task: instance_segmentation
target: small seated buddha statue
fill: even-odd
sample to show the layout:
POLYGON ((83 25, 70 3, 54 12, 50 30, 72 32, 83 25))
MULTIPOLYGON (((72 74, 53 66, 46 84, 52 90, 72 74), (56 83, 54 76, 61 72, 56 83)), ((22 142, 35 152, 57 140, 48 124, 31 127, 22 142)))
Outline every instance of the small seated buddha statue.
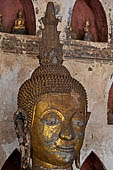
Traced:
POLYGON ((4 32, 4 30, 2 22, 2 13, 0 11, 0 32, 4 32))
POLYGON ((15 21, 12 31, 12 33, 17 34, 25 34, 26 32, 25 26, 24 23, 23 15, 23 11, 24 10, 20 9, 17 15, 18 17, 15 21))
POLYGON ((84 39, 86 41, 93 41, 93 36, 91 32, 90 31, 90 27, 89 29, 90 25, 88 18, 85 23, 84 32, 85 32, 84 39))
MULTIPOLYGON (((18 97, 18 109, 14 116, 15 129, 16 131, 20 147, 21 157, 21 168, 25 168, 30 167, 30 159, 32 159, 32 170, 73 170, 72 165, 75 159, 76 168, 80 168, 80 150, 82 146, 84 138, 85 130, 90 114, 87 110, 87 97, 86 92, 83 86, 76 80, 72 78, 67 68, 62 65, 62 46, 58 37, 59 33, 57 30, 56 18, 55 15, 53 20, 49 22, 49 16, 45 15, 47 22, 45 22, 44 28, 42 32, 42 39, 40 43, 40 52, 39 61, 40 65, 34 71, 29 79, 23 83, 19 90, 18 97), (51 36, 57 37, 56 38, 57 43, 53 44, 53 42, 50 47, 51 42, 48 31, 51 31, 51 36), (45 53, 45 48, 43 48, 43 43, 47 45, 47 47, 49 43, 49 48, 50 52, 45 53), (50 24, 53 29, 49 30, 50 24), (58 58, 61 57, 61 59, 58 58)), ((50 1, 48 4, 47 10, 51 9, 52 13, 55 14, 54 4, 50 1)))

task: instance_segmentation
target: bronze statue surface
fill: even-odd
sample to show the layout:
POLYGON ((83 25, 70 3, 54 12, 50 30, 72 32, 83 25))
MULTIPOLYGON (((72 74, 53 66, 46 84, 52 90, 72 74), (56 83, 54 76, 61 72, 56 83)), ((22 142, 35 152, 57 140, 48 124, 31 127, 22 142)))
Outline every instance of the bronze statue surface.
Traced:
POLYGON ((63 61, 62 56, 62 45, 59 40, 59 32, 57 30, 58 19, 56 19, 55 14, 54 4, 50 1, 47 6, 45 17, 41 18, 45 27, 42 31, 42 40, 40 44, 40 53, 39 60, 40 66, 36 68, 29 79, 23 83, 19 90, 18 97, 18 109, 14 116, 15 126, 16 131, 20 146, 21 158, 21 165, 24 169, 29 166, 30 158, 32 158, 32 170, 51 170, 53 169, 72 170, 72 164, 75 159, 76 166, 80 167, 79 161, 80 157, 80 150, 82 146, 85 132, 85 128, 90 114, 87 110, 87 97, 86 92, 83 86, 76 80, 72 78, 68 70, 62 64, 63 61))

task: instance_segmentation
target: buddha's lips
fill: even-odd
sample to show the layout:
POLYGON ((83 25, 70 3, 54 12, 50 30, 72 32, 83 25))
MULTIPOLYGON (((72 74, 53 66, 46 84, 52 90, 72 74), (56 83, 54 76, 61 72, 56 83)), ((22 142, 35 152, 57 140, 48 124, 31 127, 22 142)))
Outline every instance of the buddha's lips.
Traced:
POLYGON ((74 146, 57 146, 57 149, 63 152, 74 152, 74 146))

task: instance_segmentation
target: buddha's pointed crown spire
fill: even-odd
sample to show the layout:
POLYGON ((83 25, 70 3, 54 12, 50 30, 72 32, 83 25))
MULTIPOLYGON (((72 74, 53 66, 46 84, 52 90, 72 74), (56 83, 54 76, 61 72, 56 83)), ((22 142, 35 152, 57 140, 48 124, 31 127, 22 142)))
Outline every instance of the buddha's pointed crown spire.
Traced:
POLYGON ((42 21, 44 25, 44 29, 42 29, 42 39, 40 45, 40 50, 39 59, 40 65, 57 64, 62 64, 63 60, 62 59, 63 52, 62 54, 62 44, 60 44, 60 42, 59 37, 60 33, 61 32, 57 31, 57 26, 59 21, 56 17, 55 14, 55 10, 53 2, 49 2, 47 5, 46 12, 45 16, 41 18, 42 21))

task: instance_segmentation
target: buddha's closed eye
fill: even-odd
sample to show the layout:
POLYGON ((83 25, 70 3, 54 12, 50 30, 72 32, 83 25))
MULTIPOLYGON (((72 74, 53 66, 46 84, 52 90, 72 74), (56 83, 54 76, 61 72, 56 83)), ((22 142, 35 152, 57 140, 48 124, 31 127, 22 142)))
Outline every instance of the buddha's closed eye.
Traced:
POLYGON ((77 120, 73 119, 72 121, 73 125, 77 126, 81 126, 80 127, 84 125, 84 124, 83 120, 77 120))
POLYGON ((47 125, 51 126, 55 125, 60 124, 61 120, 59 116, 54 112, 50 112, 46 114, 45 114, 41 120, 42 123, 47 125))
POLYGON ((72 124, 77 127, 83 127, 84 125, 84 117, 82 112, 77 112, 77 114, 76 112, 72 118, 72 124))

